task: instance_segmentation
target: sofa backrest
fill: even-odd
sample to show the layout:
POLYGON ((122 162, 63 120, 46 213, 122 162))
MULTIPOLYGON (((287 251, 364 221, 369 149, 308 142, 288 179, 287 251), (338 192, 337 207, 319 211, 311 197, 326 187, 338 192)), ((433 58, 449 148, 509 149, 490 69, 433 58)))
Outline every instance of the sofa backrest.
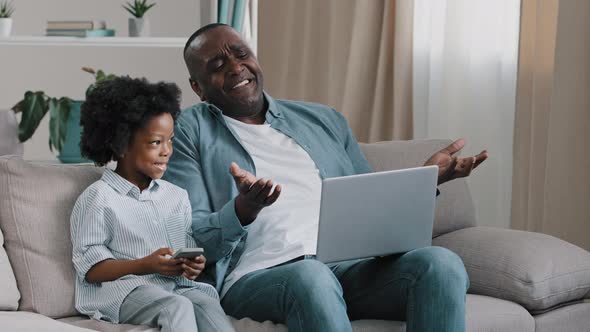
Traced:
POLYGON ((58 165, 29 163, 15 156, 2 156, 0 160, 0 227, 4 235, 6 251, 13 269, 21 296, 18 310, 36 312, 54 318, 77 315, 74 305, 74 272, 71 260, 72 250, 70 235, 69 218, 75 201, 82 191, 101 176, 102 169, 89 165, 58 165))
MULTIPOLYGON (((0 161, 0 228, 4 234, 6 251, 13 269, 21 296, 18 310, 35 312, 55 318, 77 315, 74 305, 74 272, 71 260, 70 214, 77 197, 92 183, 100 179, 103 169, 89 165, 70 165, 27 162, 16 156, 1 156, 0 161)), ((374 169, 378 171, 411 167, 422 165, 428 156, 451 142, 444 140, 429 140, 425 141, 401 141, 366 144, 362 144, 361 148, 374 169)), ((434 236, 474 225, 474 209, 466 182, 460 179, 440 186, 441 194, 437 199, 434 236)))
MULTIPOLYGON (((393 141, 364 144, 360 144, 362 151, 375 171, 383 171, 422 166, 427 159, 435 152, 451 144, 451 140, 413 140, 409 141, 393 141)), ((475 226, 475 208, 465 179, 457 179, 439 186, 441 194, 436 199, 435 221, 433 231, 433 237, 471 226, 475 226)))

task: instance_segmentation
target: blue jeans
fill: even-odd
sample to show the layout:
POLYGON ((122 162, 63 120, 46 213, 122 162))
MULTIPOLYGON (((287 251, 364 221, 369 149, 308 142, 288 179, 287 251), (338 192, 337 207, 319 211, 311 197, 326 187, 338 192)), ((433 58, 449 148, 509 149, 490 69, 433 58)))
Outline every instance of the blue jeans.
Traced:
POLYGON ((315 260, 300 260, 247 274, 232 286, 222 300, 222 305, 227 314, 237 318, 249 317, 258 321, 268 320, 286 324, 290 332, 299 331, 353 331, 349 320, 374 319, 406 321, 406 332, 465 331, 465 297, 469 282, 462 260, 455 253, 440 247, 428 247, 411 251, 404 254, 330 264, 324 264, 315 260))

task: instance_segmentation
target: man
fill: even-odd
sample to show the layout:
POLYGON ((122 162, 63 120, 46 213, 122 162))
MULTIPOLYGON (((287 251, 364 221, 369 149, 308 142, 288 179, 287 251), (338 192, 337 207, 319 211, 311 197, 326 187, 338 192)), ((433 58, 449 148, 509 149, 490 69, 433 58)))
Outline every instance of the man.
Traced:
MULTIPOLYGON (((289 331, 351 331, 350 319, 372 319, 407 320, 407 331, 460 331, 465 329, 465 295, 469 282, 460 257, 443 248, 429 247, 390 257, 359 260, 327 265, 313 259, 317 236, 321 178, 372 172, 344 118, 334 110, 320 104, 275 100, 263 91, 263 74, 254 55, 236 31, 227 25, 211 24, 198 30, 188 39, 184 52, 192 88, 203 102, 183 112, 177 122, 174 145, 175 152, 170 161, 166 178, 188 190, 193 210, 193 236, 204 249, 209 261, 202 278, 215 285, 222 296, 222 305, 227 313, 237 318, 248 317, 260 321, 268 320, 287 324, 289 331)), ((485 151, 476 156, 465 158, 452 157, 465 144, 460 140, 432 156, 425 164, 439 166, 439 184, 466 175, 488 157, 485 151)))

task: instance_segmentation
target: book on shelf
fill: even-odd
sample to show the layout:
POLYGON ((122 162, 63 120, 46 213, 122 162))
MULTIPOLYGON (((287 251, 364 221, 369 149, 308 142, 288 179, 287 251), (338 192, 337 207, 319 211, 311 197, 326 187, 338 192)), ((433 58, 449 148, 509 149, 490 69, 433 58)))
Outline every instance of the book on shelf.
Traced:
POLYGON ((47 21, 47 30, 51 30, 89 30, 94 29, 94 25, 93 21, 47 21))
POLYGON ((56 36, 77 37, 110 37, 115 35, 115 31, 112 29, 46 29, 46 36, 56 36))

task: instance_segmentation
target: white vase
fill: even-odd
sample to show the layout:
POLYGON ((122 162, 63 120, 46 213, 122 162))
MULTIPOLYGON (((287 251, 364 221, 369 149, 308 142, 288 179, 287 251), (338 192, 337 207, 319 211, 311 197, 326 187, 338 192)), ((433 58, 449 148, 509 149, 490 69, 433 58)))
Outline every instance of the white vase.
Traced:
POLYGON ((132 37, 148 37, 150 34, 150 27, 149 20, 146 18, 136 18, 132 17, 134 18, 129 18, 129 25, 128 23, 129 31, 129 36, 132 37))
POLYGON ((0 37, 6 37, 10 36, 12 27, 12 22, 13 22, 12 18, 0 18, 0 37))
POLYGON ((18 125, 15 114, 12 110, 6 110, 2 109, 4 110, 0 110, 0 155, 23 155, 23 145, 18 139, 18 125))

